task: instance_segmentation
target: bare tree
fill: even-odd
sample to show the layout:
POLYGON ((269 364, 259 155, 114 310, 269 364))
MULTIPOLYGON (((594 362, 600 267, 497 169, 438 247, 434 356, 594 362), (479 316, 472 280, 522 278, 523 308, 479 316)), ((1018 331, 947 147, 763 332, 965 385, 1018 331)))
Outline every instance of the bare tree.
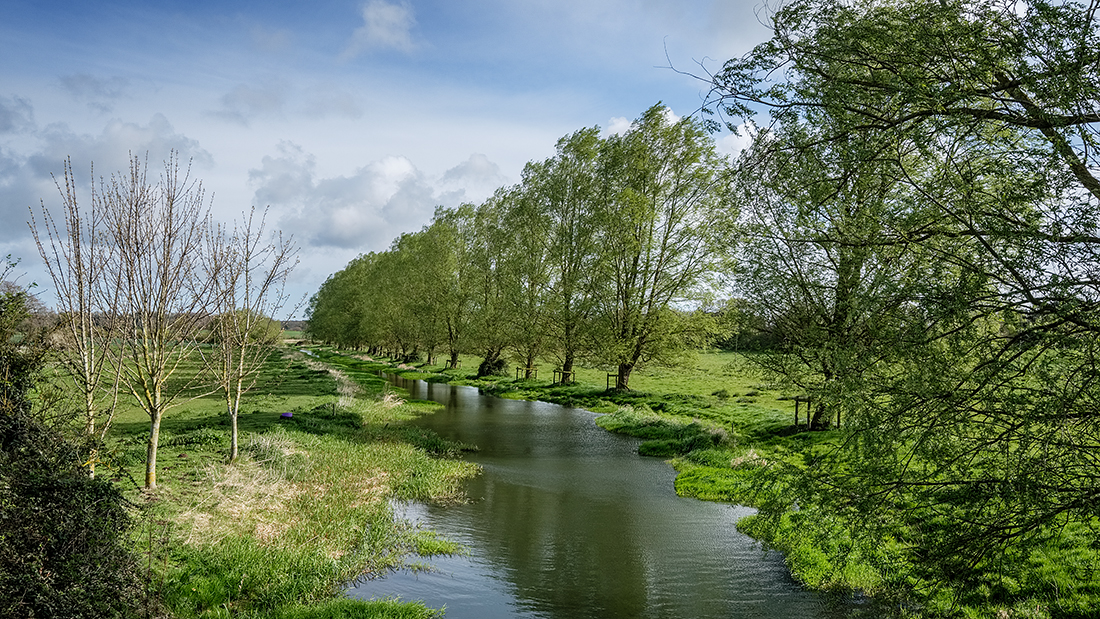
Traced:
POLYGON ((122 352, 119 366, 123 384, 150 417, 151 427, 148 441, 145 485, 148 490, 156 487, 156 462, 161 422, 166 410, 179 403, 181 395, 195 387, 200 379, 191 372, 180 371, 197 355, 199 329, 209 321, 216 274, 205 268, 204 242, 210 223, 201 182, 191 179, 189 166, 182 170, 177 153, 173 152, 165 163, 164 173, 155 185, 147 180, 147 164, 132 156, 128 175, 112 176, 110 183, 103 183, 104 229, 114 250, 107 261, 106 277, 119 285, 117 303, 122 352))
POLYGON ((284 284, 297 262, 297 249, 291 238, 284 239, 281 233, 273 234, 270 240, 265 240, 266 211, 257 219, 254 207, 243 224, 228 234, 219 227, 211 232, 209 247, 211 272, 209 276, 215 287, 216 311, 213 332, 217 345, 215 354, 208 358, 208 364, 225 399, 226 410, 231 421, 230 461, 238 458, 238 415, 243 396, 256 385, 259 373, 281 332, 280 324, 272 318, 285 304, 284 284))
POLYGON ((63 183, 55 180, 61 199, 61 227, 43 202, 41 206, 42 223, 37 222, 32 209, 30 228, 54 285, 58 312, 64 341, 58 349, 61 363, 80 393, 86 448, 84 465, 93 478, 100 447, 112 421, 117 402, 120 365, 107 363, 117 325, 118 272, 112 274, 116 279, 109 282, 106 267, 110 260, 111 246, 104 234, 105 206, 92 181, 89 207, 82 211, 70 160, 65 160, 63 183))

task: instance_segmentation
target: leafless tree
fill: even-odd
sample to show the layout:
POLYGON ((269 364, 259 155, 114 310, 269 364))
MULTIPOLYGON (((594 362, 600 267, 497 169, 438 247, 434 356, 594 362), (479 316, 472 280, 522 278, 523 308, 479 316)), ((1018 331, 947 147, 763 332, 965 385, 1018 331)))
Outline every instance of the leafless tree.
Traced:
POLYGON ((297 249, 292 240, 277 233, 265 240, 266 211, 258 216, 254 207, 248 214, 247 219, 230 233, 220 227, 212 230, 208 250, 212 259, 208 265, 212 270, 209 276, 214 286, 216 315, 213 324, 213 333, 218 345, 208 364, 225 399, 226 409, 231 422, 230 461, 236 460, 238 455, 238 416, 242 397, 256 385, 260 371, 281 334, 280 324, 272 318, 284 307, 287 300, 284 290, 286 279, 297 263, 297 249))
POLYGON ((118 272, 107 273, 112 246, 105 234, 105 203, 95 189, 94 176, 91 182, 90 201, 87 208, 81 208, 71 162, 66 159, 62 181, 55 180, 61 199, 61 226, 45 204, 41 203, 41 224, 31 210, 30 229, 54 285, 63 344, 56 348, 61 363, 79 392, 83 418, 83 433, 87 446, 85 468, 94 477, 100 446, 111 424, 116 407, 121 365, 108 363, 117 326, 118 272))
POLYGON ((177 153, 173 152, 165 163, 164 172, 155 185, 147 179, 147 163, 132 156, 128 173, 115 176, 103 184, 100 197, 104 206, 103 230, 113 250, 106 262, 105 277, 117 286, 117 306, 121 342, 120 371, 123 384, 150 417, 145 484, 147 489, 155 489, 157 453, 161 423, 165 412, 182 401, 182 394, 193 393, 200 380, 193 371, 182 371, 197 355, 199 330, 208 322, 214 299, 216 272, 207 267, 205 243, 210 222, 201 182, 191 179, 189 166, 182 169, 177 153))

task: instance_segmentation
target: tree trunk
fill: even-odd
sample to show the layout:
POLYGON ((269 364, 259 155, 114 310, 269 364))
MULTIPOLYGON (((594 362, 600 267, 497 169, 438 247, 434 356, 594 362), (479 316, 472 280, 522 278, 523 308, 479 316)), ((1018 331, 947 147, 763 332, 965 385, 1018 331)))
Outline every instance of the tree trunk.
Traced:
POLYGON ((828 406, 820 403, 816 407, 809 424, 810 430, 824 430, 829 428, 831 417, 831 412, 828 406))
POLYGON ((566 350, 562 365, 562 374, 563 372, 562 381, 563 383, 570 382, 574 382, 572 379, 572 375, 574 363, 574 352, 571 350, 566 350))
POLYGON ((529 380, 533 378, 534 369, 535 355, 532 353, 527 356, 526 362, 525 375, 525 379, 529 380))
POLYGON ((623 363, 618 365, 618 371, 615 388, 618 391, 625 391, 629 390, 629 381, 631 373, 634 367, 633 363, 623 363))
POLYGON ((238 410, 231 404, 227 407, 231 422, 231 437, 230 462, 235 462, 237 459, 239 454, 238 447, 239 436, 238 423, 238 410))
POLYGON ((157 488, 156 477, 156 468, 160 426, 162 415, 158 412, 152 416, 151 429, 150 435, 147 447, 147 458, 145 480, 145 488, 151 490, 157 488))
POLYGON ((500 374, 501 370, 504 368, 500 358, 501 350, 497 349, 491 349, 486 352, 483 360, 478 369, 477 378, 482 378, 488 376, 500 374))

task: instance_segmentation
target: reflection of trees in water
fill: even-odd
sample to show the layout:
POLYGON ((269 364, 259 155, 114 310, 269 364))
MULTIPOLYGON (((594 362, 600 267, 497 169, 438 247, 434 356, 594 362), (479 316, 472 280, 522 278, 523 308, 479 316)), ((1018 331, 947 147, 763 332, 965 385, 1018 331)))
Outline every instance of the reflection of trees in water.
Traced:
POLYGON ((636 523, 629 509, 617 508, 609 503, 594 504, 588 494, 566 493, 549 494, 539 489, 489 480, 485 484, 485 498, 481 509, 470 513, 496 525, 479 542, 487 557, 506 566, 517 597, 574 616, 634 616, 641 616, 647 607, 646 567, 642 548, 638 544, 636 523))
POLYGON ((418 423, 447 438, 478 445, 485 474, 468 482, 472 504, 430 509, 429 526, 447 535, 460 535, 473 551, 476 562, 489 566, 485 573, 503 586, 520 607, 503 613, 561 618, 658 617, 843 617, 853 609, 849 603, 826 609, 822 596, 801 589, 790 577, 780 555, 765 556, 755 542, 735 531, 734 520, 748 510, 676 497, 671 488, 674 472, 660 460, 639 458, 633 450, 634 442, 602 431, 588 423, 589 414, 544 403, 503 400, 479 395, 475 389, 442 384, 403 384, 414 396, 449 402, 441 413, 422 418, 418 423))

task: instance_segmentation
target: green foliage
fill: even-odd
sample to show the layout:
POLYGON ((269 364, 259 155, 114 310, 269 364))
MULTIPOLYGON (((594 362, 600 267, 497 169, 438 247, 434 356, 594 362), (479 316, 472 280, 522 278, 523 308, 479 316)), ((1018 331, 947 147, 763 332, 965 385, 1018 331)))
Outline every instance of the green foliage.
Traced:
POLYGON ((866 563, 875 540, 897 546, 904 559, 909 602, 943 614, 1065 614, 1045 585, 1029 578, 1031 558, 1054 547, 1066 527, 1094 527, 1098 516, 1091 499, 1100 485, 1092 455, 1100 445, 1100 421, 1093 412, 1100 384, 1096 380, 1098 309, 1093 281, 1100 214, 1095 101, 1100 93, 1099 33, 1094 7, 1068 3, 967 0, 845 3, 832 0, 797 0, 774 13, 774 37, 717 73, 712 109, 741 119, 767 107, 774 122, 742 157, 739 178, 747 214, 742 283, 753 308, 783 344, 756 359, 782 383, 800 388, 826 420, 838 411, 845 420, 842 448, 804 452, 803 461, 787 460, 756 480, 766 489, 760 520, 814 581, 846 569, 825 541, 841 538, 836 522, 846 528, 854 555, 866 563), (803 545, 823 549, 823 558, 797 550, 803 545))
POLYGON ((38 377, 42 361, 40 346, 26 328, 26 292, 7 290, 0 292, 0 448, 0 615, 16 617, 131 617, 143 592, 134 559, 127 546, 126 534, 132 523, 121 493, 110 483, 89 478, 81 465, 79 449, 31 416, 30 391, 38 377))
POLYGON ((592 359, 619 370, 619 389, 627 389, 631 370, 645 364, 671 365, 680 362, 682 354, 715 334, 717 325, 707 314, 676 309, 706 297, 705 289, 724 251, 716 225, 730 210, 723 201, 722 164, 712 141, 693 118, 674 120, 668 109, 658 103, 645 112, 625 135, 601 139, 597 128, 584 129, 561 139, 555 157, 526 166, 521 184, 502 188, 484 203, 438 210, 432 223, 420 232, 400 236, 386 252, 360 256, 328 279, 310 302, 310 336, 347 348, 367 348, 371 355, 386 355, 406 363, 426 355, 429 364, 442 346, 454 362, 463 353, 480 355, 478 377, 501 376, 508 358, 529 369, 541 358, 550 356, 568 373, 580 359, 592 359))

